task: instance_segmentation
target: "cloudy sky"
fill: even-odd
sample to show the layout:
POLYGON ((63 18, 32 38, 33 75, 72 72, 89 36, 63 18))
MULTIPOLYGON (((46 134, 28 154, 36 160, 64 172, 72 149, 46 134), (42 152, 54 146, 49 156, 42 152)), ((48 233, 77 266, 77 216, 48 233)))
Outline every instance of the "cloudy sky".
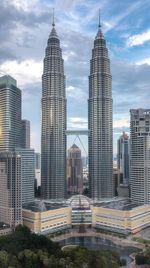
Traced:
MULTIPOLYGON (((67 93, 68 119, 68 129, 87 129, 87 110, 88 88, 89 63, 91 56, 91 51, 97 30, 98 20, 98 9, 101 8, 101 21, 103 32, 107 41, 107 45, 111 61, 111 70, 113 79, 114 143, 114 152, 116 152, 116 140, 123 131, 129 132, 129 110, 132 108, 150 108, 150 25, 149 20, 150 0, 128 0, 124 1, 120 0, 52 0, 0 0, 0 75, 5 74, 9 74, 16 79, 22 92, 23 106, 22 110, 23 118, 27 119, 31 121, 31 134, 32 146, 38 151, 40 151, 40 126, 41 110, 40 106, 41 92, 41 78, 43 66, 43 60, 48 36, 51 30, 52 16, 52 8, 55 7, 56 29, 61 41, 61 45, 65 62, 65 71, 67 83, 66 89, 67 93)), ((82 141, 87 151, 87 138, 81 137, 82 141)), ((69 147, 76 137, 70 137, 68 144, 69 147)))

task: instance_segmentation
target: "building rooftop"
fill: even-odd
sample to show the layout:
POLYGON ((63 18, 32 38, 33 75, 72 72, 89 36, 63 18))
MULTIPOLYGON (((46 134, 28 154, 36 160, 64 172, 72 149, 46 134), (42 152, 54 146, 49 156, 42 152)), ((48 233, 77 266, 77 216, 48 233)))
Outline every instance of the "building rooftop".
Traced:
POLYGON ((141 206, 141 204, 136 204, 131 202, 129 199, 125 198, 124 199, 122 198, 117 198, 115 199, 114 199, 106 201, 99 202, 93 203, 93 206, 108 208, 112 209, 125 211, 126 210, 128 211, 133 209, 134 208, 141 206))
POLYGON ((36 201, 38 200, 35 201, 31 203, 25 204, 23 205, 23 209, 32 210, 30 211, 37 212, 42 212, 50 210, 53 210, 65 207, 69 207, 67 205, 61 202, 62 203, 51 201, 49 201, 45 200, 47 201, 41 200, 43 201, 36 201))
POLYGON ((77 208, 88 208, 90 207, 91 199, 86 196, 82 195, 78 194, 80 195, 75 195, 73 196, 69 199, 68 199, 66 203, 74 209, 77 208))

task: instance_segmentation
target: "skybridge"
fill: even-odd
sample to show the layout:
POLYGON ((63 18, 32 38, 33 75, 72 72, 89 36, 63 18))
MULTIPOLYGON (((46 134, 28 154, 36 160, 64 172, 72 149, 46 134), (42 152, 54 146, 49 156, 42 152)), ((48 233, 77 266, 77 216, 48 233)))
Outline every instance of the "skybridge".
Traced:
POLYGON ((66 135, 68 136, 69 135, 73 135, 77 136, 84 135, 88 136, 89 134, 89 130, 66 130, 66 135))

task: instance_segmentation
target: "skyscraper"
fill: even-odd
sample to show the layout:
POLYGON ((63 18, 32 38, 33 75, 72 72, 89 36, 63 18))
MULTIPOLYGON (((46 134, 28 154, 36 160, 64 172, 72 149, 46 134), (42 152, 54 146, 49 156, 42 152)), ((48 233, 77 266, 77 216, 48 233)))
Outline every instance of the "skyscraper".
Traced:
POLYGON ((24 148, 29 149, 30 147, 30 121, 26 120, 21 120, 21 147, 24 148))
POLYGON ((65 197, 66 187, 66 121, 66 97, 65 86, 64 63, 62 57, 62 51, 60 47, 60 41, 56 32, 55 27, 54 21, 53 20, 52 29, 48 39, 47 46, 45 51, 44 66, 42 80, 42 98, 41 102, 42 106, 42 119, 41 142, 41 181, 42 197, 45 199, 62 199, 65 197))
POLYGON ((0 151, 10 151, 17 147, 21 147, 21 90, 17 87, 17 83, 15 79, 8 75, 4 75, 6 76, 0 77, 0 151))
POLYGON ((21 178, 21 156, 17 153, 6 152, 2 153, 1 151, 0 156, 0 222, 8 223, 13 230, 18 224, 22 224, 22 209, 21 178))
POLYGON ((130 174, 131 194, 131 198, 133 202, 137 203, 146 204, 150 204, 150 109, 131 109, 130 112, 130 174))
POLYGON ((81 151, 79 147, 75 144, 74 143, 68 151, 67 168, 68 173, 67 176, 67 189, 69 194, 82 194, 83 188, 83 168, 81 155, 81 151))
POLYGON ((129 137, 124 131, 123 133, 120 137, 117 142, 117 162, 118 168, 123 175, 123 184, 129 184, 129 137))
POLYGON ((108 51, 106 47, 106 42, 102 32, 100 22, 99 24, 98 31, 94 41, 94 47, 92 51, 92 58, 90 62, 89 90, 88 111, 89 142, 89 180, 90 194, 93 199, 111 198, 113 194, 112 179, 113 163, 112 140, 112 79, 110 71, 110 61, 108 55, 108 51))
POLYGON ((34 189, 35 171, 35 156, 34 149, 20 148, 15 151, 21 156, 22 162, 21 169, 22 187, 22 204, 24 204, 29 203, 34 201, 34 189))

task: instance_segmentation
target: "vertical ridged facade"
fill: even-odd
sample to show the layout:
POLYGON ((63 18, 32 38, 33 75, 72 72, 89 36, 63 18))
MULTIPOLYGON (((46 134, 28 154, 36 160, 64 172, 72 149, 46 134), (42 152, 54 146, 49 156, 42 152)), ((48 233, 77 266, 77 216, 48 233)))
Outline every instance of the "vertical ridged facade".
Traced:
POLYGON ((60 42, 53 23, 53 27, 48 40, 46 50, 45 49, 44 67, 42 79, 42 98, 41 102, 42 108, 42 119, 41 142, 41 178, 42 198, 47 199, 64 199, 66 194, 66 99, 65 86, 64 63, 62 57, 62 51, 60 47, 60 42))
POLYGON ((89 180, 90 194, 92 199, 110 198, 113 196, 112 183, 113 158, 112 139, 112 79, 110 71, 110 61, 108 55, 108 51, 106 46, 106 42, 102 33, 100 25, 94 43, 94 47, 92 51, 92 58, 90 62, 89 90, 88 111, 89 142, 89 180))
POLYGON ((130 112, 130 180, 131 194, 131 198, 132 202, 142 204, 150 204, 150 109, 131 109, 130 112))

